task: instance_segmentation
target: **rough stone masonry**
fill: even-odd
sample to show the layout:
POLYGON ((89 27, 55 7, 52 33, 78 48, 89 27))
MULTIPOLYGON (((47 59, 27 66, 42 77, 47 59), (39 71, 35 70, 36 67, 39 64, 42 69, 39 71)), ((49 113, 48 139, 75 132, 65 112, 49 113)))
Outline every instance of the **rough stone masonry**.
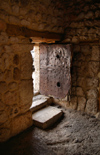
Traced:
POLYGON ((72 66, 71 70, 72 74, 72 85, 70 97, 71 97, 71 101, 62 103, 66 108, 77 109, 93 115, 100 111, 100 2, 97 0, 75 0, 68 1, 62 0, 55 1, 57 0, 30 0, 26 1, 22 0, 0 0, 0 142, 4 141, 24 130, 32 125, 31 112, 29 111, 32 101, 33 94, 32 81, 32 58, 30 52, 33 48, 33 46, 29 41, 29 35, 33 30, 42 32, 42 31, 58 33, 60 34, 63 33, 63 42, 67 43, 71 43, 73 48, 72 66))

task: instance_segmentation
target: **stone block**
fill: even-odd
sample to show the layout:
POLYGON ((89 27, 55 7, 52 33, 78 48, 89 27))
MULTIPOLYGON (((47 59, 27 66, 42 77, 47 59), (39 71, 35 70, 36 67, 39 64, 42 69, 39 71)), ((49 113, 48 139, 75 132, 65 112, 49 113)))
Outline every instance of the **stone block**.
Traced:
POLYGON ((69 107, 75 110, 77 109, 77 97, 75 96, 71 96, 71 99, 69 107))
POLYGON ((21 56, 21 79, 31 79, 32 77, 32 64, 33 62, 32 57, 30 52, 26 53, 22 53, 21 56))
POLYGON ((96 88, 97 88, 99 84, 99 82, 98 78, 94 77, 96 78, 87 78, 86 80, 86 84, 87 88, 93 88, 91 89, 96 88))
POLYGON ((87 102, 85 110, 86 113, 94 115, 97 113, 98 107, 98 103, 97 99, 88 99, 87 102))
POLYGON ((84 111, 86 103, 86 99, 83 97, 78 97, 78 106, 77 110, 80 111, 84 111))
POLYGON ((81 46, 81 52, 83 52, 85 54, 90 53, 90 46, 88 45, 83 45, 85 46, 81 46))
POLYGON ((93 77, 97 75, 99 71, 99 62, 94 62, 92 61, 88 63, 88 75, 89 77, 93 77))
POLYGON ((87 91, 87 98, 97 98, 98 96, 98 90, 96 89, 89 89, 91 90, 87 91))
POLYGON ((63 113, 62 110, 59 109, 51 106, 47 106, 49 107, 46 107, 36 112, 32 115, 33 124, 43 129, 45 129, 49 127, 55 123, 58 119, 60 119, 63 113))
POLYGON ((92 49, 92 53, 91 60, 95 61, 99 61, 100 59, 100 50, 99 46, 93 46, 92 49))
POLYGON ((18 84, 15 82, 11 82, 11 84, 10 82, 8 86, 10 91, 13 91, 17 89, 18 88, 18 84))
POLYGON ((11 125, 11 136, 14 136, 18 134, 28 128, 33 124, 32 120, 32 116, 31 112, 28 112, 22 115, 17 116, 12 120, 11 125))
POLYGON ((8 88, 7 84, 5 83, 7 82, 0 82, 0 93, 2 94, 6 92, 7 92, 8 88))
POLYGON ((15 103, 19 103, 19 92, 8 92, 4 94, 4 103, 7 105, 14 105, 15 103))
POLYGON ((22 106, 27 104, 31 105, 29 104, 32 104, 33 92, 33 88, 32 79, 30 80, 23 80, 21 81, 19 90, 20 92, 20 107, 22 104, 22 106))

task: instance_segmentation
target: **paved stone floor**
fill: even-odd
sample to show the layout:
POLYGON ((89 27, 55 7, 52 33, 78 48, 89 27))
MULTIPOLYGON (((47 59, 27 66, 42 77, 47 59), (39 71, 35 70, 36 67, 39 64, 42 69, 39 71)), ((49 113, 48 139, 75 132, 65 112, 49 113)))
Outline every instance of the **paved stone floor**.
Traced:
POLYGON ((61 121, 51 128, 47 130, 42 130, 38 128, 34 127, 31 127, 31 128, 15 137, 12 138, 7 142, 0 145, 0 155, 100 155, 100 120, 98 120, 94 117, 93 116, 89 116, 84 113, 79 112, 70 110, 64 110, 63 108, 64 113, 64 117, 61 121))

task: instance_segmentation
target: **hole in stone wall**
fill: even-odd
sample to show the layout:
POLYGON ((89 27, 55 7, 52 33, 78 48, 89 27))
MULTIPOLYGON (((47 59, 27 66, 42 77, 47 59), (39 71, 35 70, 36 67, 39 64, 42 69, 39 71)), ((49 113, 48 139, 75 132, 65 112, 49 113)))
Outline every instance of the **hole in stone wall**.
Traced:
POLYGON ((60 59, 60 57, 57 53, 56 58, 60 59))
POLYGON ((57 82, 57 87, 60 87, 60 82, 57 82))

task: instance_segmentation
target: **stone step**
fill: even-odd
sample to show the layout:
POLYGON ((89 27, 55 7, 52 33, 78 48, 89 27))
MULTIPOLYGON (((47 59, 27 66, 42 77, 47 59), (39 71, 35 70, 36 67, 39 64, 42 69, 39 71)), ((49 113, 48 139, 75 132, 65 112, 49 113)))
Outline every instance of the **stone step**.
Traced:
POLYGON ((34 96, 33 99, 32 104, 30 108, 30 109, 32 112, 32 113, 40 109, 41 109, 46 106, 50 105, 52 102, 52 98, 50 97, 48 97, 44 95, 36 95, 38 96, 34 96))
POLYGON ((52 106, 47 106, 49 107, 46 107, 38 111, 33 114, 32 115, 33 124, 38 127, 43 128, 41 129, 45 129, 49 127, 55 123, 58 119, 60 119, 63 114, 63 111, 57 108, 52 106))

